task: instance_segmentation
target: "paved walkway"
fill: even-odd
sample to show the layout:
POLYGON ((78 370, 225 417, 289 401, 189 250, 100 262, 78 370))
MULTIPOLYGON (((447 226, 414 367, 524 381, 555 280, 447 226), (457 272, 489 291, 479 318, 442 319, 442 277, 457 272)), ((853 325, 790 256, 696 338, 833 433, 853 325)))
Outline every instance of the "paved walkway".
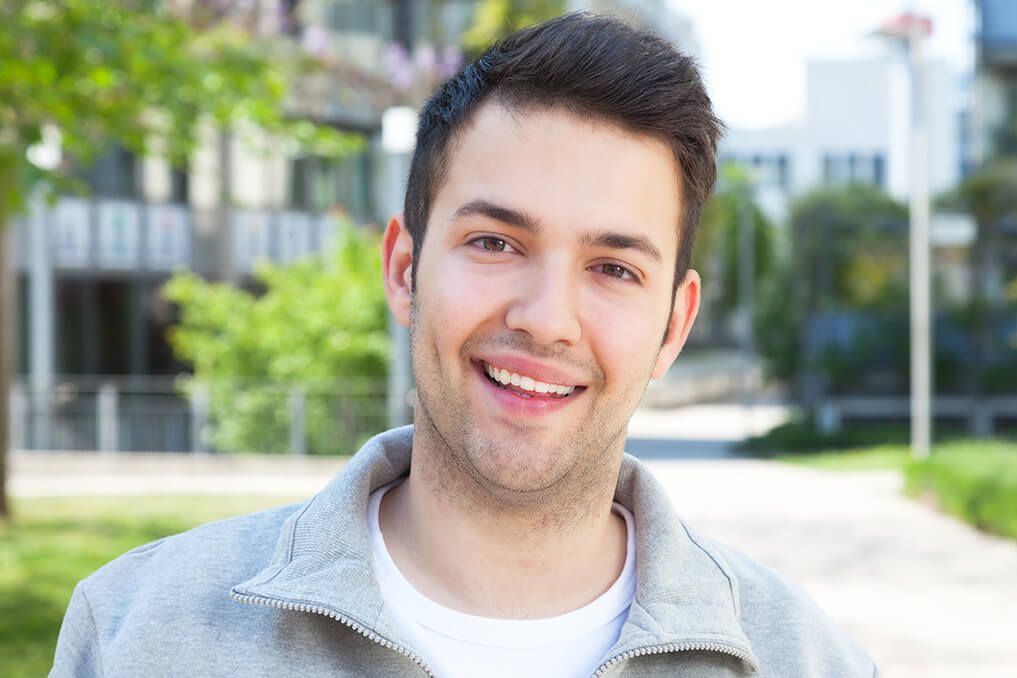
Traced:
MULTIPOLYGON (((712 406, 673 413, 641 412, 633 423, 632 435, 655 446, 644 455, 658 477, 666 484, 680 513, 699 530, 738 547, 802 584, 828 613, 870 651, 889 678, 1011 678, 1017 675, 1017 544, 985 536, 900 494, 898 475, 886 472, 832 473, 755 460, 723 459, 734 437, 783 415, 779 408, 757 410, 750 418, 739 408, 712 406), (688 436, 682 441, 665 442, 666 433, 688 436)), ((322 487, 342 463, 333 459, 231 458, 166 455, 107 456, 16 453, 11 460, 11 491, 19 496, 174 493, 275 494, 289 498, 309 495, 322 487)))
POLYGON ((1017 675, 1017 543, 989 537, 900 494, 900 477, 894 472, 825 472, 760 461, 653 461, 649 462, 669 489, 675 505, 686 520, 701 531, 736 546, 802 584, 820 606, 868 650, 889 678, 1011 678, 1017 675))

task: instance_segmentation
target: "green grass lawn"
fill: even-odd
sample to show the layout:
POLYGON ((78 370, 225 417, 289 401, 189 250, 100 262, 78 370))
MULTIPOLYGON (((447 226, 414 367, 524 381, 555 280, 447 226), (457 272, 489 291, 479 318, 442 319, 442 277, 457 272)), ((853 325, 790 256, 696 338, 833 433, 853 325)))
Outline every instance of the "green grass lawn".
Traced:
POLYGON ((5 678, 46 676, 50 668, 60 623, 75 584, 105 563, 132 548, 162 537, 189 529, 202 523, 287 503, 284 497, 172 497, 142 497, 21 499, 14 501, 15 520, 10 524, 0 524, 0 671, 5 678))
POLYGON ((909 462, 904 469, 907 492, 912 495, 933 498, 941 509, 987 532, 1017 540, 1017 441, 957 441, 935 449, 928 460, 909 462))
POLYGON ((962 429, 938 429, 930 459, 913 461, 908 443, 909 431, 906 426, 880 425, 851 426, 835 434, 824 434, 799 421, 794 421, 777 428, 765 435, 745 441, 740 450, 743 454, 829 470, 897 470, 904 474, 906 491, 909 495, 931 500, 943 510, 982 530, 1017 540, 1017 440, 1011 437, 984 440, 967 438, 962 429))
POLYGON ((902 470, 910 458, 910 450, 906 445, 896 444, 887 444, 841 450, 827 449, 818 452, 804 453, 800 452, 775 454, 772 458, 778 461, 799 465, 838 471, 883 470, 902 470))

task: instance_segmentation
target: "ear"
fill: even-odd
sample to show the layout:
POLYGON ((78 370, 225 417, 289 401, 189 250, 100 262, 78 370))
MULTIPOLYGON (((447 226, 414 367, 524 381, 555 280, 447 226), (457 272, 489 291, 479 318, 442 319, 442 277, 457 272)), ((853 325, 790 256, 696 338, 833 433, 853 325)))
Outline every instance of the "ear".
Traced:
POLYGON ((386 227, 382 242, 382 264, 385 292, 389 307, 395 319, 404 326, 409 326, 412 289, 413 244, 411 235, 405 225, 402 213, 398 213, 392 217, 386 227))
POLYGON ((691 330, 699 309, 701 280, 697 271, 689 268, 684 280, 677 290, 668 326, 667 336, 658 354, 652 374, 652 379, 658 379, 665 374, 679 354, 683 347, 691 330))

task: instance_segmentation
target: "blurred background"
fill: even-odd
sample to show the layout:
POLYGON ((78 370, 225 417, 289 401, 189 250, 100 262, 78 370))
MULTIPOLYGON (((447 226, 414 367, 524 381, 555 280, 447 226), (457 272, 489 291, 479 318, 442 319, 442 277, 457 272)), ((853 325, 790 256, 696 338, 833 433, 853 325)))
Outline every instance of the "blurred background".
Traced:
POLYGON ((48 668, 60 618, 75 582, 128 548, 205 521, 310 495, 371 435, 413 417, 405 332, 387 319, 377 255, 380 229, 401 205, 418 109, 437 85, 496 39, 529 24, 575 9, 614 13, 663 36, 697 58, 726 132, 719 151, 720 183, 704 214, 693 263, 704 279, 704 304, 686 350, 666 377, 651 384, 630 429, 629 451, 651 463, 673 492, 679 513, 801 581, 827 611, 868 647, 890 675, 1017 676, 1016 617, 999 598, 1016 599, 1017 541, 1017 4, 1006 0, 808 2, 801 0, 5 0, 0 9, 0 336, 0 515, 0 665, 34 676, 48 668))

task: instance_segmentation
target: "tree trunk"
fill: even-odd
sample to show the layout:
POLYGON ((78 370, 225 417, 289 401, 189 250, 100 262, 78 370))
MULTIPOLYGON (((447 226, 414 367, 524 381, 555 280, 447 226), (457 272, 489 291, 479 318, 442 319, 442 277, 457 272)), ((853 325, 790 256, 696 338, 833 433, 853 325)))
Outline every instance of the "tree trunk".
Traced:
POLYGON ((15 276, 10 244, 13 238, 13 229, 6 227, 2 212, 0 215, 0 520, 9 520, 11 514, 7 494, 7 472, 9 433, 10 429, 9 414, 9 397, 14 361, 15 342, 17 337, 15 326, 16 319, 14 290, 15 286, 15 276))

